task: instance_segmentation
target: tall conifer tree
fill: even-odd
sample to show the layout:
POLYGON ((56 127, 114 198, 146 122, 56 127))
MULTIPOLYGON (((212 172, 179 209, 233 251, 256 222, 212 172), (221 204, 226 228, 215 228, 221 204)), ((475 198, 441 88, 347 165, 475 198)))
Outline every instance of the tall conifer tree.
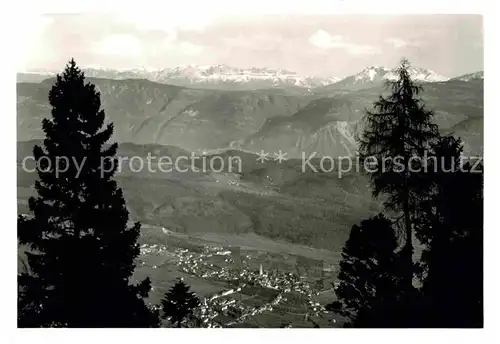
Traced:
POLYGON ((452 137, 443 137, 436 143, 427 178, 432 182, 432 196, 419 204, 419 216, 416 222, 416 233, 419 240, 426 246, 420 263, 423 286, 422 290, 423 296, 425 327, 482 327, 483 321, 483 184, 482 165, 472 161, 463 161, 461 157, 462 149, 462 142, 452 137))
POLYGON ((163 311, 163 317, 167 319, 168 318, 173 325, 180 328, 184 320, 193 313, 194 309, 200 305, 200 300, 194 293, 190 291, 190 287, 181 280, 178 280, 164 296, 164 298, 161 302, 163 311))
POLYGON ((151 289, 149 278, 136 285, 131 284, 129 280, 135 267, 134 260, 139 254, 138 240, 140 223, 128 226, 128 214, 122 192, 113 178, 117 165, 116 153, 118 144, 105 145, 113 133, 113 124, 105 124, 105 113, 101 108, 100 95, 93 84, 85 83, 84 75, 72 58, 61 75, 57 75, 56 81, 49 94, 52 116, 42 122, 45 139, 42 146, 34 146, 34 157, 38 163, 37 169, 38 179, 35 186, 38 195, 29 200, 30 217, 21 216, 18 221, 18 241, 29 248, 28 261, 30 272, 19 274, 19 311, 18 322, 21 327, 43 327, 52 326, 75 327, 143 327, 156 326, 158 322, 157 315, 147 307, 144 301, 151 289))
POLYGON ((392 227, 392 222, 380 213, 378 216, 362 221, 360 225, 353 225, 349 237, 342 251, 342 258, 339 265, 340 269, 338 277, 339 283, 335 290, 337 301, 327 305, 327 309, 349 318, 348 326, 359 327, 392 327, 409 326, 404 316, 406 311, 400 308, 406 306, 401 302, 404 278, 401 268, 402 262, 401 255, 396 251, 398 246, 397 238, 392 227))
POLYGON ((413 273, 413 266, 412 223, 419 200, 426 196, 428 188, 421 173, 424 168, 426 150, 430 149, 430 145, 438 136, 438 130, 436 125, 432 123, 433 112, 426 109, 419 97, 421 86, 415 84, 411 79, 409 62, 404 58, 396 72, 397 76, 396 80, 388 82, 391 94, 386 97, 380 96, 379 100, 375 102, 373 111, 367 111, 365 131, 359 136, 361 161, 368 163, 375 163, 375 167, 370 165, 369 174, 372 184, 374 196, 387 195, 384 205, 388 211, 401 213, 402 226, 405 242, 402 252, 406 258, 407 286, 411 288, 413 273))

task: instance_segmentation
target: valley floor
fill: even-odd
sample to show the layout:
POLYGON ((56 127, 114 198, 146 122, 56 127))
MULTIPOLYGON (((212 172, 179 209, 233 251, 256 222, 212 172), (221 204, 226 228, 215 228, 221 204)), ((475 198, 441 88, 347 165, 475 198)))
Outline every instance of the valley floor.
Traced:
POLYGON ((313 249, 303 246, 276 242, 253 234, 241 235, 205 234, 193 236, 177 233, 158 227, 143 225, 141 239, 141 254, 135 277, 142 278, 148 276, 152 279, 153 289, 150 298, 151 304, 158 304, 161 299, 177 278, 183 278, 200 298, 202 303, 191 326, 207 327, 337 327, 341 325, 343 319, 326 311, 323 307, 335 297, 331 286, 335 279, 336 262, 339 258, 339 253, 313 249))

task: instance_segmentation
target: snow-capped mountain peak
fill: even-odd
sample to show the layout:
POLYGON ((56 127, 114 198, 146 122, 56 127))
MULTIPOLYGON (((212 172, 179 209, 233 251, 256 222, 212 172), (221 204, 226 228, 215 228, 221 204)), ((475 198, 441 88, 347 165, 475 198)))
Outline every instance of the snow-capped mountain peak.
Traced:
MULTIPOLYGON (((81 68, 88 77, 116 79, 146 79, 156 82, 184 86, 217 88, 226 85, 230 88, 237 87, 247 89, 290 87, 297 87, 309 90, 319 87, 335 84, 341 87, 363 87, 389 80, 397 79, 397 70, 375 65, 368 66, 358 73, 344 78, 328 76, 321 77, 304 75, 282 68, 276 69, 264 67, 237 68, 225 64, 203 65, 188 64, 167 68, 152 68, 144 66, 129 68, 116 69, 94 65, 81 68)), ((410 67, 410 74, 413 79, 420 82, 438 82, 450 80, 448 78, 440 75, 428 69, 422 68, 410 67)), ((49 77, 55 75, 54 71, 38 70, 33 72, 49 77)), ((462 78, 475 78, 479 76, 469 75, 462 78)))
POLYGON ((452 79, 454 80, 466 81, 477 80, 484 80, 484 71, 479 71, 471 73, 470 73, 459 76, 455 78, 452 79))
MULTIPOLYGON (((398 76, 397 73, 397 69, 391 69, 380 66, 366 66, 361 72, 345 78, 338 82, 339 87, 355 88, 364 87, 365 84, 368 85, 379 83, 388 80, 397 80, 398 76)), ((412 79, 418 82, 440 82, 449 80, 449 78, 438 74, 428 69, 415 67, 410 67, 409 72, 412 79)))
MULTIPOLYGON (((411 77, 414 81, 427 82, 441 82, 449 80, 450 78, 440 75, 433 71, 429 69, 422 68, 416 67, 409 67, 409 73, 411 77)), ((396 69, 390 71, 385 75, 385 79, 390 80, 396 80, 398 77, 396 69)))
POLYGON ((379 66, 369 66, 365 68, 361 71, 361 72, 355 75, 354 76, 355 81, 363 83, 364 82, 370 81, 371 82, 375 81, 375 79, 383 77, 389 70, 387 68, 379 66))

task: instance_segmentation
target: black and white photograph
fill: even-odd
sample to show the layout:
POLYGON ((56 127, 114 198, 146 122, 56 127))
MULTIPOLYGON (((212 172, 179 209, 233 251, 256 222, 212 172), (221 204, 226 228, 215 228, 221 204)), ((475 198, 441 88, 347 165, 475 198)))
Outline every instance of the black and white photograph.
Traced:
POLYGON ((17 316, 17 328, 120 328, 277 329, 430 329, 480 329, 484 327, 483 208, 484 140, 484 18, 482 14, 340 13, 228 13, 214 6, 210 12, 181 10, 132 12, 39 13, 30 17, 15 71, 17 234, 17 316))

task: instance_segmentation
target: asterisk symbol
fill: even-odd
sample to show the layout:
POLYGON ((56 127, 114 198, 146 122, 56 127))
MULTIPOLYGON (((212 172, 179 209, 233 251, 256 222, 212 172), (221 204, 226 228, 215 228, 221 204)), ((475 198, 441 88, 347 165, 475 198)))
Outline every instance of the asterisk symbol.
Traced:
POLYGON ((261 163, 263 163, 268 160, 269 153, 267 153, 263 150, 262 149, 260 153, 258 153, 258 156, 256 160, 261 163))
POLYGON ((282 162, 287 160, 286 156, 287 154, 286 152, 282 152, 281 148, 278 152, 279 153, 274 153, 275 157, 274 161, 278 161, 278 163, 282 163, 282 162))

